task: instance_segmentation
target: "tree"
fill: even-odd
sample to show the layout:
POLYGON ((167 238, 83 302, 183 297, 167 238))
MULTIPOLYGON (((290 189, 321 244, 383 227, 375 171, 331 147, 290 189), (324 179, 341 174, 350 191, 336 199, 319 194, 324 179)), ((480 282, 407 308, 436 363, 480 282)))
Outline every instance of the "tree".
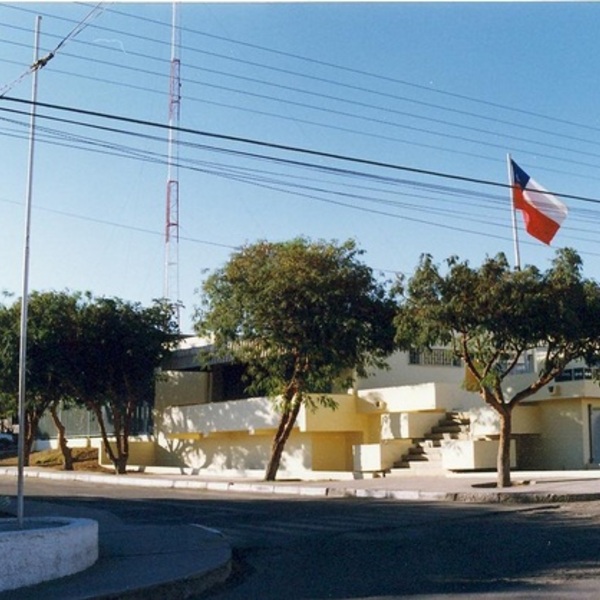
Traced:
MULTIPOLYGON (((19 425, 19 432, 25 436, 24 455, 26 466, 34 443, 40 419, 49 408, 59 434, 59 443, 64 459, 65 469, 72 469, 71 453, 65 437, 65 430, 56 413, 56 407, 61 402, 68 402, 76 336, 76 317, 80 295, 75 293, 50 291, 46 292, 33 292, 28 299, 28 314, 25 399, 25 423, 19 425)), ((17 411, 21 301, 17 300, 10 306, 0 305, 0 329, 2 340, 0 348, 0 390, 5 398, 10 398, 13 412, 17 411)))
POLYGON ((77 375, 72 382, 75 395, 97 418, 106 451, 118 474, 125 474, 129 455, 129 440, 137 408, 147 402, 152 402, 154 395, 154 386, 158 368, 176 341, 177 325, 174 319, 174 306, 158 300, 149 307, 115 298, 93 298, 89 296, 78 314, 77 375), (112 423, 114 442, 109 441, 109 427, 112 423))
POLYGON ((597 283, 582 276, 582 260, 573 249, 558 250, 549 270, 542 272, 532 266, 512 271, 503 253, 485 260, 480 268, 473 268, 454 257, 447 260, 448 272, 443 276, 429 254, 422 256, 418 268, 406 285, 401 281, 397 289, 403 297, 396 320, 396 341, 402 349, 425 348, 441 343, 449 345, 457 357, 461 358, 483 401, 499 414, 500 432, 497 466, 497 482, 500 487, 510 486, 510 459, 511 420, 513 408, 558 376, 570 361, 593 356, 600 338, 600 289, 597 283), (508 393, 502 384, 525 354, 539 348, 545 352, 541 367, 531 383, 522 389, 508 393))
POLYGON ((202 304, 196 315, 196 330, 201 335, 212 334, 214 341, 212 354, 229 356, 246 366, 249 379, 248 392, 266 394, 277 401, 280 417, 265 475, 266 480, 275 480, 284 448, 303 403, 313 410, 319 405, 335 408, 335 403, 327 393, 336 380, 348 386, 354 374, 365 375, 369 366, 383 366, 385 357, 393 351, 393 325, 394 304, 383 284, 377 283, 370 268, 359 261, 362 253, 351 240, 341 244, 309 241, 299 238, 283 243, 260 242, 245 247, 233 254, 228 263, 210 276, 203 285, 202 304))

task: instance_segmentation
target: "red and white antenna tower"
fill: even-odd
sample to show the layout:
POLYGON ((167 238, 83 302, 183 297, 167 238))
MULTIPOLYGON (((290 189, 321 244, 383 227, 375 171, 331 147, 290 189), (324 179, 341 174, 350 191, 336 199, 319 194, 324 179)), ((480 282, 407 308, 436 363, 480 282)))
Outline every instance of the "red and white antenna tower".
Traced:
POLYGON ((181 94, 180 65, 179 53, 180 45, 180 29, 178 19, 178 9, 177 2, 172 3, 172 23, 169 102, 168 157, 168 165, 166 199, 165 258, 164 285, 164 297, 176 305, 176 316, 178 325, 180 321, 179 274, 179 173, 178 164, 179 160, 178 147, 178 133, 180 113, 181 94))

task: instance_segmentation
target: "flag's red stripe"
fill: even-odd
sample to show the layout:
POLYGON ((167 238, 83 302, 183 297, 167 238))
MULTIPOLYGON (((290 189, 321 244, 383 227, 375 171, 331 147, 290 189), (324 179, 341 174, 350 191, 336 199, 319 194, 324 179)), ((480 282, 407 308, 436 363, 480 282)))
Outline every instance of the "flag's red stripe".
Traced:
POLYGON ((518 205, 514 206, 522 211, 526 230, 532 236, 546 244, 549 244, 559 229, 560 225, 530 204, 521 197, 522 202, 518 205))

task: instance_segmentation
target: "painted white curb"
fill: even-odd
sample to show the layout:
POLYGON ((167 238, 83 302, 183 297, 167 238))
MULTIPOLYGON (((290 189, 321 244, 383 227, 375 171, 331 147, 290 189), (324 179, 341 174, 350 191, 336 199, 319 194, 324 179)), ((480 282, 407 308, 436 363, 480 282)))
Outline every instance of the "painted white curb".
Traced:
POLYGON ((19 528, 16 519, 0 519, 0 592, 27 586, 77 573, 93 565, 98 558, 98 522, 88 519, 74 519, 58 517, 34 517, 24 519, 23 528, 19 528))

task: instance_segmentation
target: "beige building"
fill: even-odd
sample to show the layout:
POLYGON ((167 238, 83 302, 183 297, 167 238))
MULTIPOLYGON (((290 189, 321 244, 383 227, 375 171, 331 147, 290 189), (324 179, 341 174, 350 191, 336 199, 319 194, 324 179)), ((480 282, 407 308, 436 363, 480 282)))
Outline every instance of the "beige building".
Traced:
MULTIPOLYGON (((333 395, 338 404, 338 410, 320 408, 314 412, 303 408, 284 452, 278 478, 353 477, 395 469, 411 469, 420 473, 438 474, 450 470, 495 469, 499 420, 494 411, 484 405, 479 396, 463 390, 464 368, 443 348, 428 352, 396 353, 389 361, 390 367, 356 383, 355 389, 333 395)), ((155 407, 153 443, 140 444, 131 461, 155 467, 179 467, 188 472, 219 475, 262 475, 270 452, 270 446, 278 421, 278 415, 270 398, 246 397, 239 367, 229 363, 214 363, 208 371, 201 371, 197 362, 198 340, 190 339, 174 356, 157 388, 155 407)), ((516 409, 513 420, 512 465, 518 469, 575 469, 596 468, 600 462, 600 388, 591 378, 591 370, 573 364, 561 378, 516 409)), ((507 384, 507 394, 520 389, 536 371, 536 356, 532 355, 507 384)))

